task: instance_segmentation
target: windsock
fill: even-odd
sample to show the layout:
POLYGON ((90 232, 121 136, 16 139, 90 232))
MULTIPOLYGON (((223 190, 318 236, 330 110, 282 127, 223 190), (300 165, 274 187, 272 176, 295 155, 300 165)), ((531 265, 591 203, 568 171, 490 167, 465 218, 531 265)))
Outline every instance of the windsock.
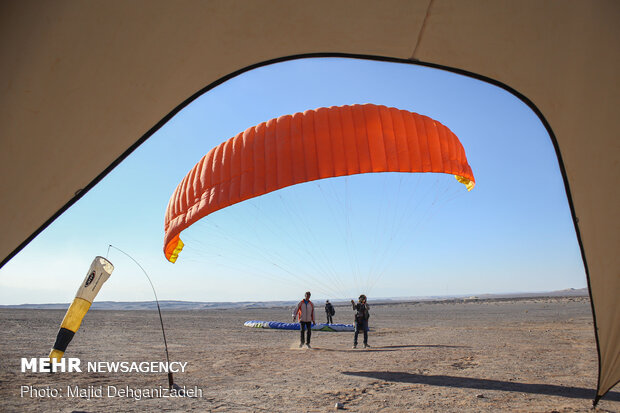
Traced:
POLYGON ((84 317, 101 288, 103 284, 110 276, 114 268, 112 264, 105 258, 97 256, 93 261, 83 282, 76 294, 76 296, 67 311, 63 320, 54 345, 48 358, 60 361, 68 345, 79 328, 84 317))

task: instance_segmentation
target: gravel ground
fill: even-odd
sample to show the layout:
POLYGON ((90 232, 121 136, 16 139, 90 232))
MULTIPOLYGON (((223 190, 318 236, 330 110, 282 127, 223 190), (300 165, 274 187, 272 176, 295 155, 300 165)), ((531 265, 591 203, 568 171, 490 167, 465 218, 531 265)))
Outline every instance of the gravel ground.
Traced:
MULTIPOLYGON (((509 411, 536 412, 620 412, 620 391, 613 389, 594 411, 591 407, 597 380, 597 356, 589 299, 581 297, 561 297, 430 303, 371 305, 370 349, 352 349, 352 333, 313 332, 311 349, 298 349, 298 332, 247 328, 242 325, 245 320, 289 321, 291 310, 286 308, 184 311, 167 311, 163 313, 171 361, 187 363, 185 371, 174 374, 174 381, 196 397, 159 397, 145 394, 148 389, 168 388, 166 373, 112 372, 84 372, 89 361, 118 361, 137 362, 166 360, 157 311, 89 311, 65 356, 79 358, 84 369, 81 373, 21 373, 20 359, 47 356, 65 311, 1 309, 0 316, 3 327, 0 364, 0 410, 4 411, 123 412, 161 411, 263 412, 316 412, 335 411, 338 402, 345 412, 401 412, 424 411, 460 412, 509 411)), ((352 311, 347 307, 336 307, 335 323, 351 323, 352 311)))

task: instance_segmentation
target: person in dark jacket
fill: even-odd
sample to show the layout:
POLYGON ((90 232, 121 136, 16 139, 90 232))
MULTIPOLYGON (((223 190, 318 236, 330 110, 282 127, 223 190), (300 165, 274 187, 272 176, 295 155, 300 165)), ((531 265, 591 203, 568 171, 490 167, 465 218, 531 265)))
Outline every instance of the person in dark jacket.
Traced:
POLYGON ((358 335, 360 331, 363 331, 363 335, 364 339, 363 343, 365 348, 370 347, 368 344, 368 331, 369 307, 366 296, 362 294, 359 297, 358 303, 355 303, 354 300, 351 300, 352 307, 355 312, 355 326, 354 341, 353 348, 357 348, 358 340, 358 335))
POLYGON ((333 306, 329 301, 330 300, 326 300, 325 309, 327 321, 327 324, 333 324, 333 318, 332 318, 335 313, 335 310, 333 306))

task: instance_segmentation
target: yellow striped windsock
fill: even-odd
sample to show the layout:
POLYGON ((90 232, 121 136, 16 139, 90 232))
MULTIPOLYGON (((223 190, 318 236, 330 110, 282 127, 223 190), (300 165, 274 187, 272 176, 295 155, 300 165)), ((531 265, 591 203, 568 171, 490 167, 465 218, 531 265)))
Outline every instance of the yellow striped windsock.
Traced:
POLYGON ((54 345, 50 353, 49 357, 58 361, 61 359, 68 345, 79 328, 83 318, 87 312, 103 284, 110 276, 114 268, 112 264, 105 258, 97 256, 93 261, 84 280, 79 288, 73 301, 67 311, 63 320, 54 345))

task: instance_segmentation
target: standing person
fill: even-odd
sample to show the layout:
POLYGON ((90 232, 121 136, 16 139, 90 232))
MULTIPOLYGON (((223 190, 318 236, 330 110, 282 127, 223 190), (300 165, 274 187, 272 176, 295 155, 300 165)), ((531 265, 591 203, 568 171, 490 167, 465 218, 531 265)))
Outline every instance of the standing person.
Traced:
POLYGON ((365 348, 370 347, 368 344, 368 331, 369 307, 366 296, 363 294, 359 296, 358 304, 353 301, 355 300, 351 300, 352 307, 355 312, 355 326, 354 341, 353 348, 357 348, 358 340, 358 335, 361 329, 362 330, 364 339, 363 343, 365 348))
POLYGON ((305 342, 307 348, 311 348, 310 344, 311 336, 311 327, 315 324, 314 313, 314 306, 310 299, 311 294, 309 291, 305 293, 305 298, 299 302, 293 314, 293 321, 299 318, 300 326, 300 343, 299 347, 302 348, 304 344, 304 331, 307 330, 307 334, 305 342))
POLYGON ((335 313, 335 310, 333 306, 329 301, 330 300, 326 300, 325 309, 327 321, 327 324, 333 324, 333 318, 332 318, 335 313))

